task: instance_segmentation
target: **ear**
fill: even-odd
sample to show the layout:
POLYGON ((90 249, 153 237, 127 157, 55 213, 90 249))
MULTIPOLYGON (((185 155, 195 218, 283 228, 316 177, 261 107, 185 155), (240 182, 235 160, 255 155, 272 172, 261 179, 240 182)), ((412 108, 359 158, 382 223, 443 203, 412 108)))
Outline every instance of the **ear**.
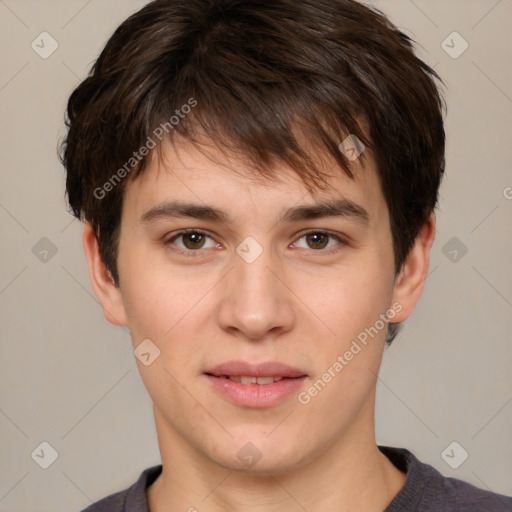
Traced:
POLYGON ((428 274, 430 259, 430 251, 435 238, 435 217, 433 212, 420 231, 415 241, 414 245, 410 251, 396 279, 395 284, 393 298, 393 303, 397 302, 402 305, 401 311, 394 317, 393 322, 397 323, 402 322, 408 318, 412 312, 421 295, 428 274))
POLYGON ((84 249, 87 261, 90 281, 95 293, 101 304, 104 312, 105 318, 111 323, 115 325, 122 326, 126 325, 126 316, 121 293, 110 272, 105 265, 100 254, 98 241, 91 225, 88 221, 84 226, 83 241, 84 249))

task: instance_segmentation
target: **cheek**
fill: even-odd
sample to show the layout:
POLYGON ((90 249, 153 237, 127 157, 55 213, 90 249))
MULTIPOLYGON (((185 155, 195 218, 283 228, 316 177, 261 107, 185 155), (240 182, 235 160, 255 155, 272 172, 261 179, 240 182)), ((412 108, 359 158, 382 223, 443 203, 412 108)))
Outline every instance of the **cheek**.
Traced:
POLYGON ((182 326, 183 320, 193 308, 201 291, 183 285, 179 279, 166 279, 164 275, 159 277, 147 272, 139 272, 126 288, 124 295, 129 327, 132 335, 147 337, 164 342, 172 333, 176 326, 182 326))
POLYGON ((367 405, 375 387, 375 382, 381 361, 388 324, 380 318, 390 310, 390 302, 392 295, 392 279, 378 272, 367 270, 360 273, 351 273, 350 278, 333 280, 324 289, 324 293, 317 295, 318 316, 323 319, 332 331, 321 339, 322 350, 315 353, 316 360, 315 373, 309 386, 300 397, 300 403, 305 405, 304 413, 309 415, 313 424, 312 428, 325 429, 326 427, 321 420, 328 413, 333 421, 328 430, 334 436, 341 425, 348 426, 350 418, 356 418, 360 411, 367 405))
POLYGON ((381 315, 388 314, 393 291, 393 268, 388 262, 386 266, 380 266, 377 257, 371 257, 367 263, 338 273, 337 277, 325 282, 322 294, 317 290, 312 301, 316 301, 318 317, 322 318, 329 327, 329 332, 322 340, 322 351, 316 354, 318 364, 314 366, 316 372, 312 384, 303 397, 304 401, 311 400, 311 411, 318 411, 318 417, 322 417, 323 408, 328 408, 335 419, 335 423, 344 422, 347 417, 354 417, 367 400, 374 387, 383 352, 388 323, 382 320, 381 315))
POLYGON ((348 343, 364 329, 371 326, 389 309, 393 291, 393 271, 391 266, 388 270, 380 266, 377 259, 371 264, 348 268, 340 268, 339 272, 331 272, 329 278, 317 282, 317 286, 304 286, 302 291, 305 302, 329 328, 330 334, 340 343, 348 343))
POLYGON ((211 302, 214 296, 210 291, 218 280, 216 276, 198 273, 194 279, 189 273, 185 275, 165 264, 151 264, 148 256, 139 258, 134 253, 124 264, 125 275, 130 277, 125 281, 122 292, 130 331, 134 347, 143 340, 149 338, 160 348, 162 360, 176 368, 190 367, 190 355, 198 352, 204 336, 200 336, 200 332, 212 308, 211 302), (138 264, 141 260, 145 264, 138 264))
POLYGON ((167 269, 160 263, 155 261, 154 252, 142 245, 131 239, 121 237, 119 248, 118 264, 122 296, 128 320, 128 325, 133 337, 154 338, 161 338, 172 326, 176 316, 183 310, 186 301, 178 279, 173 278, 167 269))

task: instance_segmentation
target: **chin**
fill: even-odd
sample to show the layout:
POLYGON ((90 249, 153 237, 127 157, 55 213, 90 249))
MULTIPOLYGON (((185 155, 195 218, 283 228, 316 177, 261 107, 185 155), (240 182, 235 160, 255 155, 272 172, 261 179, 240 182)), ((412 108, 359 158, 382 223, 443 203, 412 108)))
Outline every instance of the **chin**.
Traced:
POLYGON ((257 475, 264 475, 285 473, 306 463, 307 455, 304 444, 298 446, 296 436, 290 435, 278 435, 274 432, 267 436, 272 429, 264 430, 260 428, 251 436, 246 429, 242 436, 235 436, 225 444, 216 444, 216 452, 208 454, 213 462, 229 470, 257 475))

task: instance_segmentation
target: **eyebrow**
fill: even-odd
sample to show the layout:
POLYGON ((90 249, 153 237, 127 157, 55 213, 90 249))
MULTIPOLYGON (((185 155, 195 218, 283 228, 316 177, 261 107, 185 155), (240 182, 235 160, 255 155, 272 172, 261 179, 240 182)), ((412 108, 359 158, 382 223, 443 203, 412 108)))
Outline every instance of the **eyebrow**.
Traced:
MULTIPOLYGON (((149 224, 160 219, 181 218, 191 218, 209 220, 232 225, 233 220, 229 213, 216 207, 177 200, 173 200, 158 204, 143 213, 140 219, 141 224, 149 224)), ((334 199, 312 205, 305 205, 289 208, 278 222, 293 222, 330 217, 342 217, 353 218, 365 224, 369 223, 369 214, 363 207, 350 200, 344 198, 340 199, 334 199)))

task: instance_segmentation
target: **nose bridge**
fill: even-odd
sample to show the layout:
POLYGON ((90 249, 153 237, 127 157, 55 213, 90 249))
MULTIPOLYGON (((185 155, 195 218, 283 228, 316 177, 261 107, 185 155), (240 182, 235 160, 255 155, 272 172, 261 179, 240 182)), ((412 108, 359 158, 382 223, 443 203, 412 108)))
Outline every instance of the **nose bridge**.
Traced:
POLYGON ((223 329, 240 332, 250 339, 262 339, 269 331, 286 330, 291 329, 294 319, 294 314, 290 296, 287 287, 280 281, 285 281, 284 276, 279 279, 275 276, 283 273, 282 266, 276 256, 269 250, 264 250, 261 246, 257 247, 251 239, 240 244, 233 258, 233 270, 229 274, 229 283, 226 287, 219 306, 219 322, 223 329))
POLYGON ((249 303, 253 300, 258 301, 265 298, 266 303, 277 300, 276 296, 279 292, 276 286, 276 279, 270 269, 276 266, 269 254, 260 256, 254 261, 249 263, 241 258, 238 259, 235 264, 234 276, 236 280, 236 287, 239 290, 241 297, 238 297, 238 301, 243 298, 249 303))

